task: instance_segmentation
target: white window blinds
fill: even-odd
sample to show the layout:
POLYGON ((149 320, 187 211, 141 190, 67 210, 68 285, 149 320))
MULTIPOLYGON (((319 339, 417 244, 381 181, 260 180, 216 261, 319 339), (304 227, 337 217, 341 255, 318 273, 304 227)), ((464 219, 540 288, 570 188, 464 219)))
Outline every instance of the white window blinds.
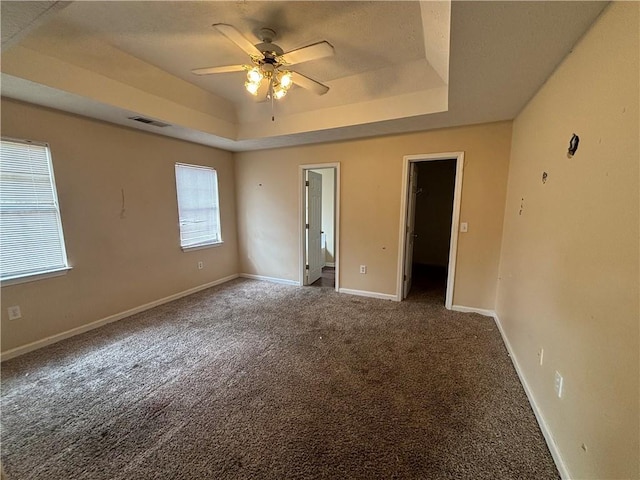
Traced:
POLYGON ((0 280, 7 280, 68 269, 68 266, 50 155, 48 145, 3 139, 0 142, 0 280))
POLYGON ((176 164, 175 169, 180 231, 181 247, 185 248, 216 244, 221 242, 217 173, 213 168, 181 164, 176 164))

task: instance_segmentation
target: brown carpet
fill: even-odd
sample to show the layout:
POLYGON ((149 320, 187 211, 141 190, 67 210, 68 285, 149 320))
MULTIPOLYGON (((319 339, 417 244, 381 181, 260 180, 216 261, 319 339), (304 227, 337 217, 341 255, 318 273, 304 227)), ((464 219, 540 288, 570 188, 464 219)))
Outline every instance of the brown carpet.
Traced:
POLYGON ((2 365, 2 461, 9 479, 299 479, 312 478, 361 479, 386 478, 455 479, 558 479, 557 472, 493 320, 478 315, 450 312, 431 301, 394 302, 337 294, 330 288, 300 288, 247 280, 236 280, 8 361, 2 365))

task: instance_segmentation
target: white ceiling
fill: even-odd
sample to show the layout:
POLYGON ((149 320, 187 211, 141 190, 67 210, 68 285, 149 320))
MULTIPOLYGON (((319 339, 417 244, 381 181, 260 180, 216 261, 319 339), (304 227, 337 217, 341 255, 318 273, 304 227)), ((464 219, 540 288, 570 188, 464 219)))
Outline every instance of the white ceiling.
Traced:
POLYGON ((384 1, 249 2, 125 1, 95 2, 2 2, 2 95, 234 151, 352 138, 514 118, 604 8, 606 2, 406 2, 384 1), (271 103, 256 103, 243 87, 243 72, 198 77, 190 73, 191 68, 247 63, 247 54, 210 26, 214 23, 232 24, 253 42, 258 43, 257 31, 266 26, 278 31, 275 42, 286 51, 325 39, 335 47, 335 56, 297 65, 295 69, 332 87, 325 96, 317 96, 297 86, 275 105, 276 122, 271 122, 271 103), (170 124, 164 129, 129 121, 131 115, 141 115, 170 124))

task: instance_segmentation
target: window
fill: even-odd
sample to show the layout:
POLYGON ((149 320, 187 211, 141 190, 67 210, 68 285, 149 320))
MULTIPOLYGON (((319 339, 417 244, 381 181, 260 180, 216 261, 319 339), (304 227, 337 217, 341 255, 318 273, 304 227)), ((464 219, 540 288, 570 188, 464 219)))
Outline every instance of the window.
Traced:
POLYGON ((216 170, 206 167, 182 164, 177 163, 175 167, 180 233, 180 245, 184 249, 213 245, 222 243, 220 225, 217 175, 216 170))
POLYGON ((43 274, 66 271, 68 266, 50 153, 48 145, 27 141, 3 139, 0 142, 0 280, 7 281, 43 274))

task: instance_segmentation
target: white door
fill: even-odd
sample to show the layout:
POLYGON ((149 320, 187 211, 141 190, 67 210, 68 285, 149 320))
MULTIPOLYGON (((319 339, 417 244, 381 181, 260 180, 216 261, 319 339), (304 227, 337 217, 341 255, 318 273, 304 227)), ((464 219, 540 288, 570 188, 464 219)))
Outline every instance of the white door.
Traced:
POLYGON ((322 204, 322 175, 312 171, 307 171, 307 263, 308 267, 306 284, 309 285, 313 283, 321 277, 324 263, 322 252, 321 238, 322 204))
POLYGON ((406 227, 405 254, 403 293, 402 299, 406 298, 410 291, 412 279, 412 265, 413 251, 415 235, 414 231, 415 219, 415 209, 417 189, 417 171, 415 162, 409 162, 409 182, 406 227))

